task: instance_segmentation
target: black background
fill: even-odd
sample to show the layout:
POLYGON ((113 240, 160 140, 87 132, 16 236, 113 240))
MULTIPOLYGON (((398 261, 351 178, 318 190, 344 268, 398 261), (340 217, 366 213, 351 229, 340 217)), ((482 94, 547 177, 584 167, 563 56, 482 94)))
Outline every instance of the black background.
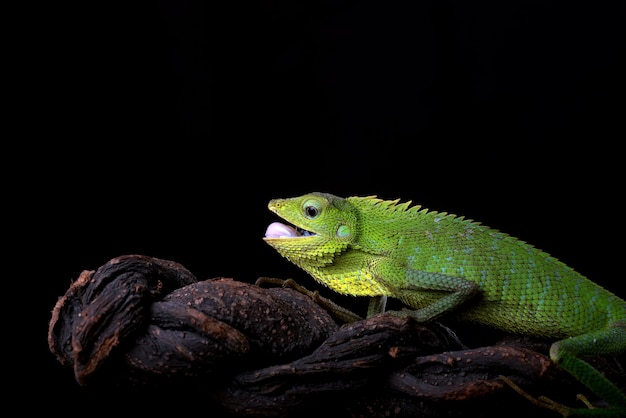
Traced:
POLYGON ((401 198, 437 210, 461 214, 519 237, 554 255, 624 297, 622 192, 626 59, 624 2, 540 1, 478 2, 430 1, 214 2, 164 0, 145 4, 53 6, 31 11, 22 32, 31 42, 22 50, 24 87, 14 108, 25 110, 26 121, 20 123, 20 148, 5 155, 6 163, 19 158, 19 167, 6 175, 16 215, 8 217, 9 229, 20 231, 11 244, 11 263, 19 268, 9 279, 18 289, 10 293, 34 322, 26 325, 13 307, 8 322, 17 327, 19 344, 14 351, 26 354, 13 388, 55 394, 58 403, 82 393, 69 370, 60 366, 47 348, 47 325, 53 305, 83 269, 95 269, 115 256, 134 253, 174 260, 186 266, 200 279, 223 276, 251 282, 260 276, 293 277, 311 288, 317 285, 261 241, 267 225, 275 219, 265 208, 270 199, 321 190, 343 196, 373 194, 386 199, 401 198))

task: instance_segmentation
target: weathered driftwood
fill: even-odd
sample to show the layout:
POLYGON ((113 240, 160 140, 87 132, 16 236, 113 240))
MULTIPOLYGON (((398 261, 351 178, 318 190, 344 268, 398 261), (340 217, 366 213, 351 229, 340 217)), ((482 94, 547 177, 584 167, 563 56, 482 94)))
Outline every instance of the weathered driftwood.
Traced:
MULTIPOLYGON (((438 416, 501 416, 506 413, 532 413, 538 416, 557 416, 554 412, 537 408, 499 378, 503 375, 533 394, 550 396, 555 400, 572 404, 577 393, 585 393, 585 389, 553 365, 546 355, 548 343, 525 338, 509 337, 496 344, 475 348, 464 348, 445 327, 437 324, 422 325, 406 319, 385 315, 340 325, 309 296, 290 288, 264 288, 227 278, 198 281, 187 269, 175 262, 137 255, 114 258, 96 271, 84 271, 54 307, 49 325, 48 346, 62 364, 72 367, 77 383, 82 386, 111 387, 203 388, 203 401, 232 416, 395 416, 427 417, 438 416)), ((595 364, 619 384, 626 381, 615 359, 599 359, 595 364)))

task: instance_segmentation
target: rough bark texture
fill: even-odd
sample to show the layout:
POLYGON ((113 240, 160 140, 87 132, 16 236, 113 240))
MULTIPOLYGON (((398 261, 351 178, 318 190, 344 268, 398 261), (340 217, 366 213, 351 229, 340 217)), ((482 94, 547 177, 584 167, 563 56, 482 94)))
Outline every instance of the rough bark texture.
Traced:
MULTIPOLYGON (((84 271, 54 307, 49 326, 48 342, 50 350, 62 364, 72 367, 77 384, 85 387, 145 389, 167 392, 173 388, 189 394, 189 403, 201 392, 204 408, 231 416, 251 417, 300 416, 390 416, 409 417, 472 416, 495 417, 513 411, 517 414, 532 413, 538 416, 558 416, 555 412, 537 408, 501 380, 502 374, 530 392, 572 405, 576 394, 588 392, 552 364, 547 356, 548 342, 510 336, 495 344, 474 348, 463 347, 450 330, 436 323, 424 325, 402 318, 382 316, 340 325, 310 297, 290 288, 264 288, 227 278, 198 281, 187 269, 175 262, 137 255, 114 258, 95 271, 84 271)), ((598 359, 593 363, 620 385, 626 384, 626 380, 615 359, 598 359)))

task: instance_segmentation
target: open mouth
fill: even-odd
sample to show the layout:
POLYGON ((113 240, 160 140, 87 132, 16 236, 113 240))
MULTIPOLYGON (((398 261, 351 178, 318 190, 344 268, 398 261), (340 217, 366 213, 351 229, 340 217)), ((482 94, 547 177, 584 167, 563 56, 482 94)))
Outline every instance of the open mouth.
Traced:
POLYGON ((265 238, 291 238, 311 236, 316 235, 315 233, 296 227, 295 227, 278 222, 272 222, 268 227, 265 234, 265 238))

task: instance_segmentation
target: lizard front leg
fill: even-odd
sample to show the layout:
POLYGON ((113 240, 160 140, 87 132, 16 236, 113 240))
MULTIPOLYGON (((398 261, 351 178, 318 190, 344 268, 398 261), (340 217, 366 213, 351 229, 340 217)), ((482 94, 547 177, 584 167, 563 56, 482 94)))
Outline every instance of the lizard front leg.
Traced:
POLYGON ((379 262, 372 269, 373 275, 386 284, 392 297, 397 298, 412 309, 399 311, 389 311, 394 315, 412 318, 421 323, 431 321, 454 309, 478 294, 480 289, 477 284, 463 278, 437 273, 408 269, 391 263, 379 262))

